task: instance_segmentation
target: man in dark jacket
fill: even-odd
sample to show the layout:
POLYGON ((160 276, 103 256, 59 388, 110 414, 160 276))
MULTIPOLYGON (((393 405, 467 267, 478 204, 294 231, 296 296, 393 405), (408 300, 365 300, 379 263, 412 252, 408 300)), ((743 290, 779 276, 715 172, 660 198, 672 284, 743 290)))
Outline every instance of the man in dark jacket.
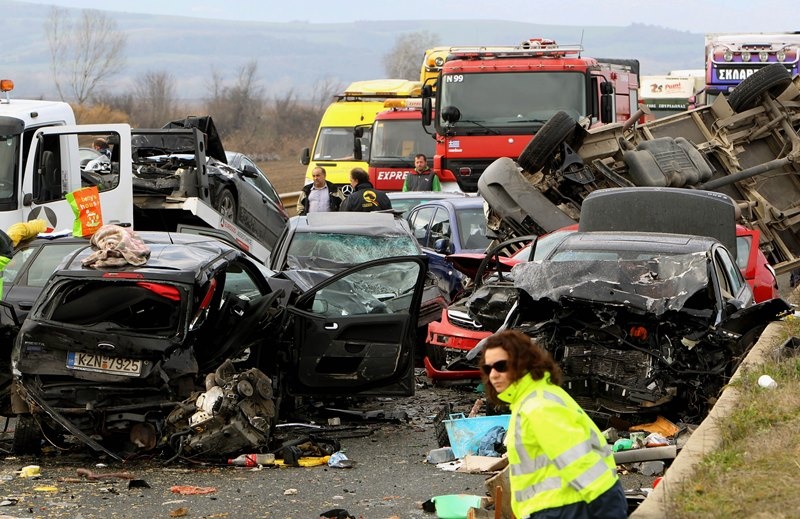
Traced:
POLYGON ((296 211, 296 215, 305 215, 311 212, 321 212, 338 211, 343 200, 344 196, 339 189, 335 188, 332 183, 326 180, 326 172, 324 168, 317 166, 312 171, 312 178, 313 182, 304 186, 301 191, 297 204, 296 211))
POLYGON ((340 211, 348 211, 367 212, 392 209, 391 201, 385 193, 379 190, 376 190, 370 182, 368 173, 361 168, 352 168, 350 175, 350 182, 354 190, 342 203, 340 207, 340 211))
POLYGON ((441 191, 441 185, 438 176, 434 174, 428 165, 426 156, 420 153, 415 156, 415 170, 407 175, 405 179, 402 191, 441 191))

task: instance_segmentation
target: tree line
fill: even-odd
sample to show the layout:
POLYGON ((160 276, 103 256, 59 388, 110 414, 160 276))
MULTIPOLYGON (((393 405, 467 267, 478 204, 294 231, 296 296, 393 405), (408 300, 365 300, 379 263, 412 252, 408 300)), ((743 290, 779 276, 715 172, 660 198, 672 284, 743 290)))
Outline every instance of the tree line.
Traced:
MULTIPOLYGON (((50 53, 51 73, 59 96, 72 104, 79 124, 124 122, 138 128, 155 128, 188 115, 211 115, 226 148, 246 153, 257 160, 277 159, 283 156, 297 156, 302 148, 311 145, 321 118, 326 108, 347 85, 330 79, 320 79, 314 86, 312 99, 300 99, 294 91, 270 95, 266 87, 259 81, 257 60, 253 59, 237 70, 233 76, 212 69, 207 95, 201 102, 190 103, 178 97, 175 77, 166 69, 155 69, 144 74, 129 92, 109 91, 108 86, 125 66, 126 35, 117 28, 116 22, 101 11, 86 9, 73 18, 67 10, 53 7, 45 25, 50 53)), ((425 30, 399 36, 395 45, 384 57, 383 63, 387 77, 417 80, 419 76, 422 55, 425 49, 437 44, 437 37, 425 30)))

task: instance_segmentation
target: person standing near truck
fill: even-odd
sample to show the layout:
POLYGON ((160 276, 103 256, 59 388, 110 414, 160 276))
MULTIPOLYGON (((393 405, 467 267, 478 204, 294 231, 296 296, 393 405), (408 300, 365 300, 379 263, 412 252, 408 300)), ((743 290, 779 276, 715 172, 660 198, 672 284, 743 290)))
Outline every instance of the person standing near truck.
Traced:
POLYGON ((351 170, 350 177, 350 183, 353 188, 353 192, 347 196, 341 205, 340 211, 347 211, 368 212, 392 209, 391 201, 386 194, 382 191, 375 189, 369 180, 369 174, 362 168, 356 167, 351 170))
POLYGON ((338 211, 343 200, 344 196, 339 189, 335 188, 332 183, 326 180, 326 172, 323 167, 317 166, 312 170, 312 183, 305 185, 302 189, 297 204, 297 215, 305 215, 311 212, 325 212, 338 211))
POLYGON ((567 392, 559 386, 562 375, 551 354, 532 341, 530 337, 517 330, 506 330, 487 337, 481 361, 481 373, 489 400, 496 404, 510 403, 511 415, 506 440, 510 469, 511 504, 514 515, 521 519, 558 518, 627 518, 627 502, 617 474, 613 454, 599 428, 567 392))
POLYGON ((441 185, 438 177, 427 164, 427 158, 424 154, 420 153, 415 156, 415 170, 406 176, 403 186, 402 191, 441 191, 441 185))

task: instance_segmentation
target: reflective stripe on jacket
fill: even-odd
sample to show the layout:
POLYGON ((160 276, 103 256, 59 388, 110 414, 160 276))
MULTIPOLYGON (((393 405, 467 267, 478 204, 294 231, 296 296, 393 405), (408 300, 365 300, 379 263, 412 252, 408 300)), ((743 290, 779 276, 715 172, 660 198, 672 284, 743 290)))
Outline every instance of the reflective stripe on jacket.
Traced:
POLYGON ((512 414, 506 439, 510 466, 510 483, 512 495, 512 509, 516 517, 526 517, 538 511, 563 506, 582 501, 589 503, 611 488, 617 480, 616 467, 611 450, 595 423, 562 388, 550 383, 549 372, 543 379, 535 380, 528 373, 498 396, 510 404, 512 414))

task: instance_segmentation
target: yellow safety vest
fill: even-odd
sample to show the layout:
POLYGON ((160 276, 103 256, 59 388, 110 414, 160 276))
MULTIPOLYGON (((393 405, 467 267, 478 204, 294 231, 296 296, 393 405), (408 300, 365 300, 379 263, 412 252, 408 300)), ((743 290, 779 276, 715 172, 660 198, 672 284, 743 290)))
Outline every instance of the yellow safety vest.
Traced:
POLYGON ((560 507, 582 501, 589 503, 611 488, 618 479, 613 455, 599 428, 566 391, 550 382, 550 376, 548 372, 543 379, 535 380, 528 373, 498 396, 510 404, 512 414, 506 439, 510 468, 510 484, 512 495, 512 509, 516 517, 524 518, 538 511, 560 507))

